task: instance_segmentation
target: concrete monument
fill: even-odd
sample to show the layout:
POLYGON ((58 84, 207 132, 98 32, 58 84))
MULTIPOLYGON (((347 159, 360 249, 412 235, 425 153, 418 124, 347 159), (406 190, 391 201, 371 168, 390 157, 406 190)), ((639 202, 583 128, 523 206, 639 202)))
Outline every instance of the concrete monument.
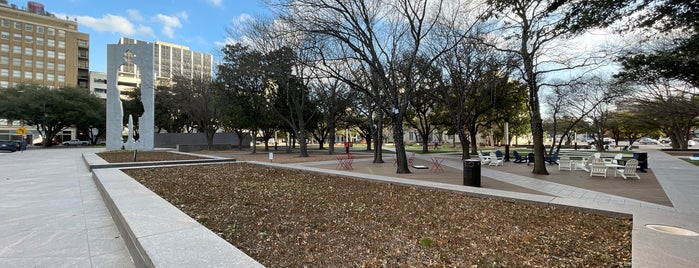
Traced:
POLYGON ((129 149, 150 150, 154 149, 154 80, 153 44, 109 44, 107 54, 107 98, 106 109, 107 119, 106 148, 109 150, 118 150, 122 148, 129 149), (143 114, 138 116, 138 140, 133 139, 134 125, 131 118, 134 115, 129 115, 129 137, 127 141, 122 141, 122 133, 125 124, 124 120, 123 107, 120 97, 120 93, 117 85, 118 71, 119 67, 127 62, 135 64, 138 68, 140 75, 141 100, 143 107, 143 114))

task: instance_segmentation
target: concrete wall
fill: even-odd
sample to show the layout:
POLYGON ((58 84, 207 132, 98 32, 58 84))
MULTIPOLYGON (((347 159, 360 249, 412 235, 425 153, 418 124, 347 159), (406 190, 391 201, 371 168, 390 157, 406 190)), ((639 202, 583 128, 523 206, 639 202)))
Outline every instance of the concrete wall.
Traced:
MULTIPOLYGON (((204 133, 156 133, 154 139, 155 139, 154 143, 155 147, 166 148, 175 148, 179 145, 206 145, 206 137, 204 133)), ((215 145, 224 144, 230 144, 233 148, 237 148, 238 144, 238 136, 234 133, 215 133, 213 142, 215 145)), ((250 148, 250 136, 248 135, 243 141, 243 148, 250 148)))

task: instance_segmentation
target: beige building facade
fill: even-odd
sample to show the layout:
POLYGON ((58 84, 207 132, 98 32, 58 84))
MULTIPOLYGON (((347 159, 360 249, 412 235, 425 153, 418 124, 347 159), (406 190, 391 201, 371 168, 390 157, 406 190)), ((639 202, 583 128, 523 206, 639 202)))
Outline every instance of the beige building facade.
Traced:
POLYGON ((43 10, 43 5, 35 2, 28 2, 28 6, 33 8, 21 9, 4 1, 0 1, 0 88, 7 88, 22 83, 35 83, 51 87, 70 86, 76 86, 87 89, 89 85, 89 35, 78 31, 78 22, 67 18, 57 18, 53 15, 43 10))
MULTIPOLYGON (((89 75, 89 35, 78 31, 78 24, 75 19, 59 18, 44 10, 43 4, 31 1, 27 2, 26 8, 21 8, 4 0, 0 0, 0 89, 13 87, 21 83, 32 83, 54 88, 65 86, 74 86, 88 89, 90 84, 89 75)), ((7 140, 18 140, 23 137, 16 132, 23 122, 0 119, 0 139, 7 140)), ((59 134, 59 138, 66 140, 76 138, 76 131, 72 127, 59 134)), ((40 136, 37 130, 31 126, 27 126, 28 133, 24 136, 31 141, 40 136)))

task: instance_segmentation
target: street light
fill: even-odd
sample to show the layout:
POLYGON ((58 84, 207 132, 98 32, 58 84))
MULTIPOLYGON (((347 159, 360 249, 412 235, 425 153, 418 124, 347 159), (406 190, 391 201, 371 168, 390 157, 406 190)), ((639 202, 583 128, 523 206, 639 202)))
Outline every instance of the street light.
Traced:
POLYGON ((509 149, 510 145, 509 136, 509 123, 507 119, 505 122, 504 128, 505 138, 505 153, 504 160, 505 162, 509 162, 509 149))

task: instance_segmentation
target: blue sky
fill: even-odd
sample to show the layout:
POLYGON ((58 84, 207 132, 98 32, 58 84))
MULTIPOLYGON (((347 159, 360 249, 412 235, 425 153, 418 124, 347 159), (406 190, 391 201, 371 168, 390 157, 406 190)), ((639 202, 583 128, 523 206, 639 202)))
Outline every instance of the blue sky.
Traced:
MULTIPOLYGON (((98 0, 33 0, 44 5, 46 11, 55 14, 59 18, 78 18, 78 31, 90 34, 90 71, 106 71, 106 44, 116 44, 121 36, 152 42, 161 41, 187 46, 192 50, 213 54, 217 51, 219 46, 225 43, 228 37, 226 28, 247 19, 268 14, 267 9, 259 0, 98 0)), ((10 0, 9 3, 13 3, 20 7, 26 7, 27 1, 10 0)))

